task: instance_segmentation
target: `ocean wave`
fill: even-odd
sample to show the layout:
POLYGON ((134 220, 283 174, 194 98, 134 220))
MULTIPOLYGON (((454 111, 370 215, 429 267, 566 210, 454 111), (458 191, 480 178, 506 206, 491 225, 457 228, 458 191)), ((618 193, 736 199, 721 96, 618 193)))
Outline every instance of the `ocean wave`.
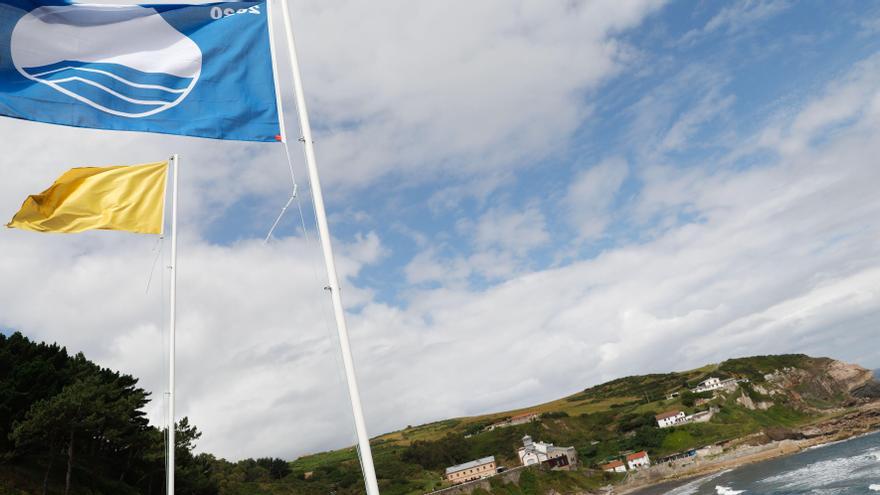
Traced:
POLYGON ((873 491, 877 491, 880 492, 880 484, 872 484, 869 486, 869 490, 873 491))
POLYGON ((664 495, 692 495, 696 494, 700 487, 707 482, 715 479, 732 470, 728 469, 723 471, 706 476, 697 479, 675 488, 665 493, 664 495))
POLYGON ((876 461, 880 459, 880 451, 868 451, 849 456, 834 458, 811 463, 796 469, 765 478, 758 482, 762 484, 774 484, 783 489, 814 489, 833 484, 842 480, 852 478, 867 470, 872 470, 875 466, 876 461))
POLYGON ((722 486, 717 484, 715 488, 718 495, 738 495, 746 491, 744 490, 735 490, 729 487, 722 486))
POLYGON ((808 451, 825 448, 836 445, 871 436, 880 434, 880 431, 872 431, 870 432, 864 433, 847 438, 842 439, 819 444, 808 447, 803 450, 808 451))
POLYGON ((840 440, 832 441, 815 445, 808 447, 804 450, 808 451, 826 448, 847 442, 853 439, 851 438, 848 438, 840 440))

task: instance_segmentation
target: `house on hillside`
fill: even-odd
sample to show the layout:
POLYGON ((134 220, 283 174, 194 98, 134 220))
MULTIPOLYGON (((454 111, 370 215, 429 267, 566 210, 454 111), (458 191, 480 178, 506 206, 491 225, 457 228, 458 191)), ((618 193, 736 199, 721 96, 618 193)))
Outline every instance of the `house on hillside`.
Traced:
POLYGON ((540 417, 540 413, 534 412, 529 412, 517 415, 516 415, 508 420, 510 426, 513 426, 527 423, 538 420, 540 417))
POLYGON ((550 443, 538 442, 534 442, 530 436, 527 435, 523 437, 523 446, 517 450, 521 465, 525 466, 545 463, 555 467, 574 466, 577 462, 577 455, 575 447, 557 447, 550 443))
POLYGON ((445 478, 453 483, 457 484, 493 476, 496 472, 496 464, 494 456, 490 456, 454 466, 448 467, 445 472, 445 478))
POLYGON ((629 470, 633 470, 651 466, 650 459, 646 451, 642 451, 636 453, 627 455, 626 459, 629 470))
POLYGON ((512 417, 494 424, 490 425, 485 428, 486 431, 491 431, 497 428, 501 428, 525 424, 540 419, 540 413, 534 412, 527 412, 512 417))
POLYGON ((662 413, 655 416, 657 423, 660 428, 664 428, 684 423, 686 416, 684 412, 676 410, 662 413))
POLYGON ((627 471, 626 465, 622 461, 618 460, 615 460, 600 466, 601 469, 606 472, 610 472, 623 473, 627 471))
POLYGON ((692 389, 692 392, 697 393, 712 391, 722 388, 724 386, 719 378, 711 377, 701 382, 696 388, 692 389))

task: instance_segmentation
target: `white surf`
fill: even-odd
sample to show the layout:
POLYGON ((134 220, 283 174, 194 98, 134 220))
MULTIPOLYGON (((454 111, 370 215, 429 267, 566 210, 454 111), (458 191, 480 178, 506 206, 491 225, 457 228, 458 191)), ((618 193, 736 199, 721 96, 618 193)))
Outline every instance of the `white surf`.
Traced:
POLYGON ((718 495, 737 495, 745 492, 745 490, 735 490, 729 487, 722 486, 720 485, 716 485, 716 491, 718 495))
POLYGON ((715 479, 731 471, 729 470, 726 470, 702 477, 675 488, 665 493, 665 495, 692 495, 696 494, 701 486, 707 482, 715 479))

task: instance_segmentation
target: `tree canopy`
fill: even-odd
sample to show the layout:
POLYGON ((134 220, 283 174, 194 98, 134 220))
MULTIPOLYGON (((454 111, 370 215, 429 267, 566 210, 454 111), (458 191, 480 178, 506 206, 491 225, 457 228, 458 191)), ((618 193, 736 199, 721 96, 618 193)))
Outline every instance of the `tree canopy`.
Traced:
MULTIPOLYGON (((137 386, 138 379, 96 365, 80 354, 71 357, 64 348, 55 344, 35 343, 18 333, 7 336, 0 334, 0 429, 0 454, 7 465, 39 466, 43 474, 42 492, 47 493, 52 484, 64 485, 64 493, 70 493, 72 487, 83 487, 101 493, 162 493, 165 473, 165 432, 149 425, 143 410, 149 400, 149 393, 137 386)), ((177 492, 183 494, 211 494, 218 492, 204 457, 193 455, 192 451, 200 434, 184 417, 176 426, 177 492)))

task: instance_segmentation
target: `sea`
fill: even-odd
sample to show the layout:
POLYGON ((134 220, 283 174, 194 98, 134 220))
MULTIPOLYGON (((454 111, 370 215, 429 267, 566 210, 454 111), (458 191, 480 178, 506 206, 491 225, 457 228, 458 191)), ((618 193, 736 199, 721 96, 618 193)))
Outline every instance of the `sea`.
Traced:
POLYGON ((796 454, 717 473, 685 482, 669 483, 640 490, 633 495, 799 495, 803 494, 828 495, 880 495, 880 431, 847 440, 814 447, 796 454))

